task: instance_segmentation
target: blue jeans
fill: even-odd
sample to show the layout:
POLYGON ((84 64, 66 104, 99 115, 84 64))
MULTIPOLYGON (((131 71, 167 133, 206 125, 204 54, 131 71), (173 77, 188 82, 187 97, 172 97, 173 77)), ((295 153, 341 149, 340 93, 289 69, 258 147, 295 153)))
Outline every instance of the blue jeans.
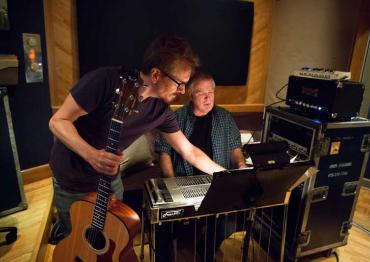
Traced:
MULTIPOLYGON (((72 228, 70 214, 70 208, 73 203, 78 200, 82 197, 88 193, 73 193, 63 190, 54 177, 53 176, 54 198, 54 202, 58 212, 58 222, 56 222, 60 224, 64 237, 70 234, 72 228)), ((118 200, 122 200, 123 194, 123 187, 122 180, 119 174, 111 183, 112 192, 114 192, 118 200)))

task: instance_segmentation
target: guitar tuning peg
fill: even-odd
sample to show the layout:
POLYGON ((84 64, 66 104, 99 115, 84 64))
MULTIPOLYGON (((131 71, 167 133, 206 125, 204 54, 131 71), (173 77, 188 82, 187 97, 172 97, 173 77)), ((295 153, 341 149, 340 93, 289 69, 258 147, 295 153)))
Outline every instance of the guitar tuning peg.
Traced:
POLYGON ((120 89, 118 87, 115 91, 116 94, 119 94, 120 93, 120 89))
POLYGON ((139 83, 135 82, 134 86, 137 88, 139 87, 139 83))
POLYGON ((134 100, 134 96, 132 95, 130 95, 129 98, 130 100, 134 100))

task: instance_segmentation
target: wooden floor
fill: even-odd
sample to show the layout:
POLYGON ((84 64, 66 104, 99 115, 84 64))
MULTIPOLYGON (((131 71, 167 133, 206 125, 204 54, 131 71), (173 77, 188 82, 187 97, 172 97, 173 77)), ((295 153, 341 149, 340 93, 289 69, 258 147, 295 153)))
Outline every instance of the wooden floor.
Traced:
MULTIPOLYGON (((43 261, 47 262, 51 261, 53 246, 46 244, 48 229, 48 225, 50 224, 52 200, 52 189, 50 177, 27 185, 25 185, 26 198, 29 205, 28 209, 2 218, 0 218, 0 226, 18 226, 18 238, 16 242, 9 246, 0 246, 0 261, 5 262, 32 261, 43 261)), ((348 245, 338 248, 339 260, 342 262, 353 262, 370 261, 370 235, 354 226, 353 226, 350 233, 348 245)), ((242 243, 243 233, 235 233, 228 239, 223 242, 221 249, 226 256, 217 256, 217 260, 227 262, 240 261, 240 248, 242 243)), ((358 223, 370 229, 370 191, 362 188, 354 217, 354 222, 358 223)), ((334 256, 329 258, 321 258, 308 261, 317 261, 332 262, 336 261, 334 256)), ((256 247, 255 252, 254 261, 261 261, 257 258, 259 250, 256 247)), ((144 261, 149 261, 147 246, 145 248, 145 257, 144 261)), ((189 261, 185 254, 180 260, 189 261)), ((139 255, 140 247, 136 246, 135 250, 139 255)), ((3 234, 0 234, 0 242, 4 239, 3 234)), ((135 243, 139 243, 139 239, 136 239, 135 243)))
MULTIPOLYGON (((0 246, 0 261, 5 262, 10 261, 14 262, 33 261, 43 261, 43 254, 46 250, 47 246, 47 230, 44 230, 50 226, 50 212, 52 205, 52 196, 53 192, 51 182, 51 178, 47 178, 24 186, 26 198, 29 207, 25 210, 0 218, 0 226, 16 226, 18 229, 18 237, 16 241, 9 246, 0 246)), ((2 233, 0 243, 5 239, 4 233, 2 233)))

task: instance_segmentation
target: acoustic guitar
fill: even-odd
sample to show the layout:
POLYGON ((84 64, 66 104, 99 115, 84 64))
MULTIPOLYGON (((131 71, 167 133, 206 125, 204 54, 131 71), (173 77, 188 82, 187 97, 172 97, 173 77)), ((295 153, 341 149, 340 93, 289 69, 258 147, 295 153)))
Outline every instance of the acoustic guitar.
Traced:
MULTIPOLYGON (((119 201, 114 201, 114 203, 109 203, 111 193, 111 183, 112 177, 102 174, 100 177, 97 192, 89 194, 72 204, 70 211, 71 216, 72 228, 71 234, 57 244, 53 253, 53 261, 58 262, 68 262, 73 261, 82 262, 99 261, 103 262, 118 261, 123 262, 138 261, 132 245, 133 239, 140 231, 140 218, 130 207, 119 201)), ((116 95, 114 105, 114 111, 107 140, 106 151, 117 153, 122 126, 126 118, 133 112, 137 98, 136 91, 139 85, 136 77, 130 76, 125 73, 120 75, 122 86, 115 91, 116 95)))

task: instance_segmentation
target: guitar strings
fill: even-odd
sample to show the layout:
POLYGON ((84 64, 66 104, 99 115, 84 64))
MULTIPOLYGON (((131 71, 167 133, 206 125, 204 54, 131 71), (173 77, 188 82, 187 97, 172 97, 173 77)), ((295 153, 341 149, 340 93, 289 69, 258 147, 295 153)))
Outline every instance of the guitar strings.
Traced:
MULTIPOLYGON (((91 225, 91 229, 89 232, 87 237, 90 243, 94 242, 96 245, 96 241, 104 229, 105 222, 108 209, 108 205, 110 196, 113 190, 112 191, 111 185, 112 177, 101 174, 99 182, 93 218, 91 225), (106 194, 104 197, 104 193, 106 194)), ((124 115, 130 111, 127 110, 130 97, 130 93, 126 96, 121 92, 117 103, 125 105, 122 107, 116 105, 110 124, 106 146, 106 151, 114 153, 118 150, 120 137, 122 129, 123 122, 112 121, 115 116, 122 114, 122 118, 124 118, 124 115)), ((121 76, 122 82, 122 86, 121 91, 130 91, 124 87, 126 87, 126 79, 124 80, 121 76)), ((135 103, 136 99, 132 104, 132 107, 135 103)))
MULTIPOLYGON (((112 192, 111 183, 112 177, 110 176, 101 175, 98 186, 98 190, 96 200, 92 224, 92 228, 89 232, 87 236, 90 243, 96 241, 100 232, 99 230, 104 230, 105 221, 108 207, 109 198, 112 192), (103 214, 97 217, 97 213, 100 210, 103 214), (95 227, 97 227, 95 230, 94 225, 94 220, 97 221, 95 227), (101 207, 97 206, 102 200, 101 207), (107 194, 104 198, 103 193, 107 194), (101 225, 99 229, 100 222, 101 225), (108 192, 105 191, 108 190, 108 192)), ((110 138, 115 141, 115 143, 119 142, 119 136, 117 140, 112 138, 117 133, 121 134, 123 124, 111 120, 108 134, 108 141, 110 138), (117 130, 113 129, 117 127, 117 130)), ((106 150, 111 149, 112 151, 118 149, 118 143, 115 147, 117 148, 111 148, 107 140, 106 146, 106 150)), ((122 86, 121 91, 125 90, 126 83, 121 76, 122 82, 122 86)), ((127 96, 124 102, 124 109, 127 105, 128 101, 128 97, 127 96)), ((118 108, 117 107, 115 111, 114 111, 112 119, 117 113, 118 108)), ((125 96, 120 96, 119 103, 122 103, 121 99, 125 96)), ((125 111, 122 113, 126 113, 125 111)))

